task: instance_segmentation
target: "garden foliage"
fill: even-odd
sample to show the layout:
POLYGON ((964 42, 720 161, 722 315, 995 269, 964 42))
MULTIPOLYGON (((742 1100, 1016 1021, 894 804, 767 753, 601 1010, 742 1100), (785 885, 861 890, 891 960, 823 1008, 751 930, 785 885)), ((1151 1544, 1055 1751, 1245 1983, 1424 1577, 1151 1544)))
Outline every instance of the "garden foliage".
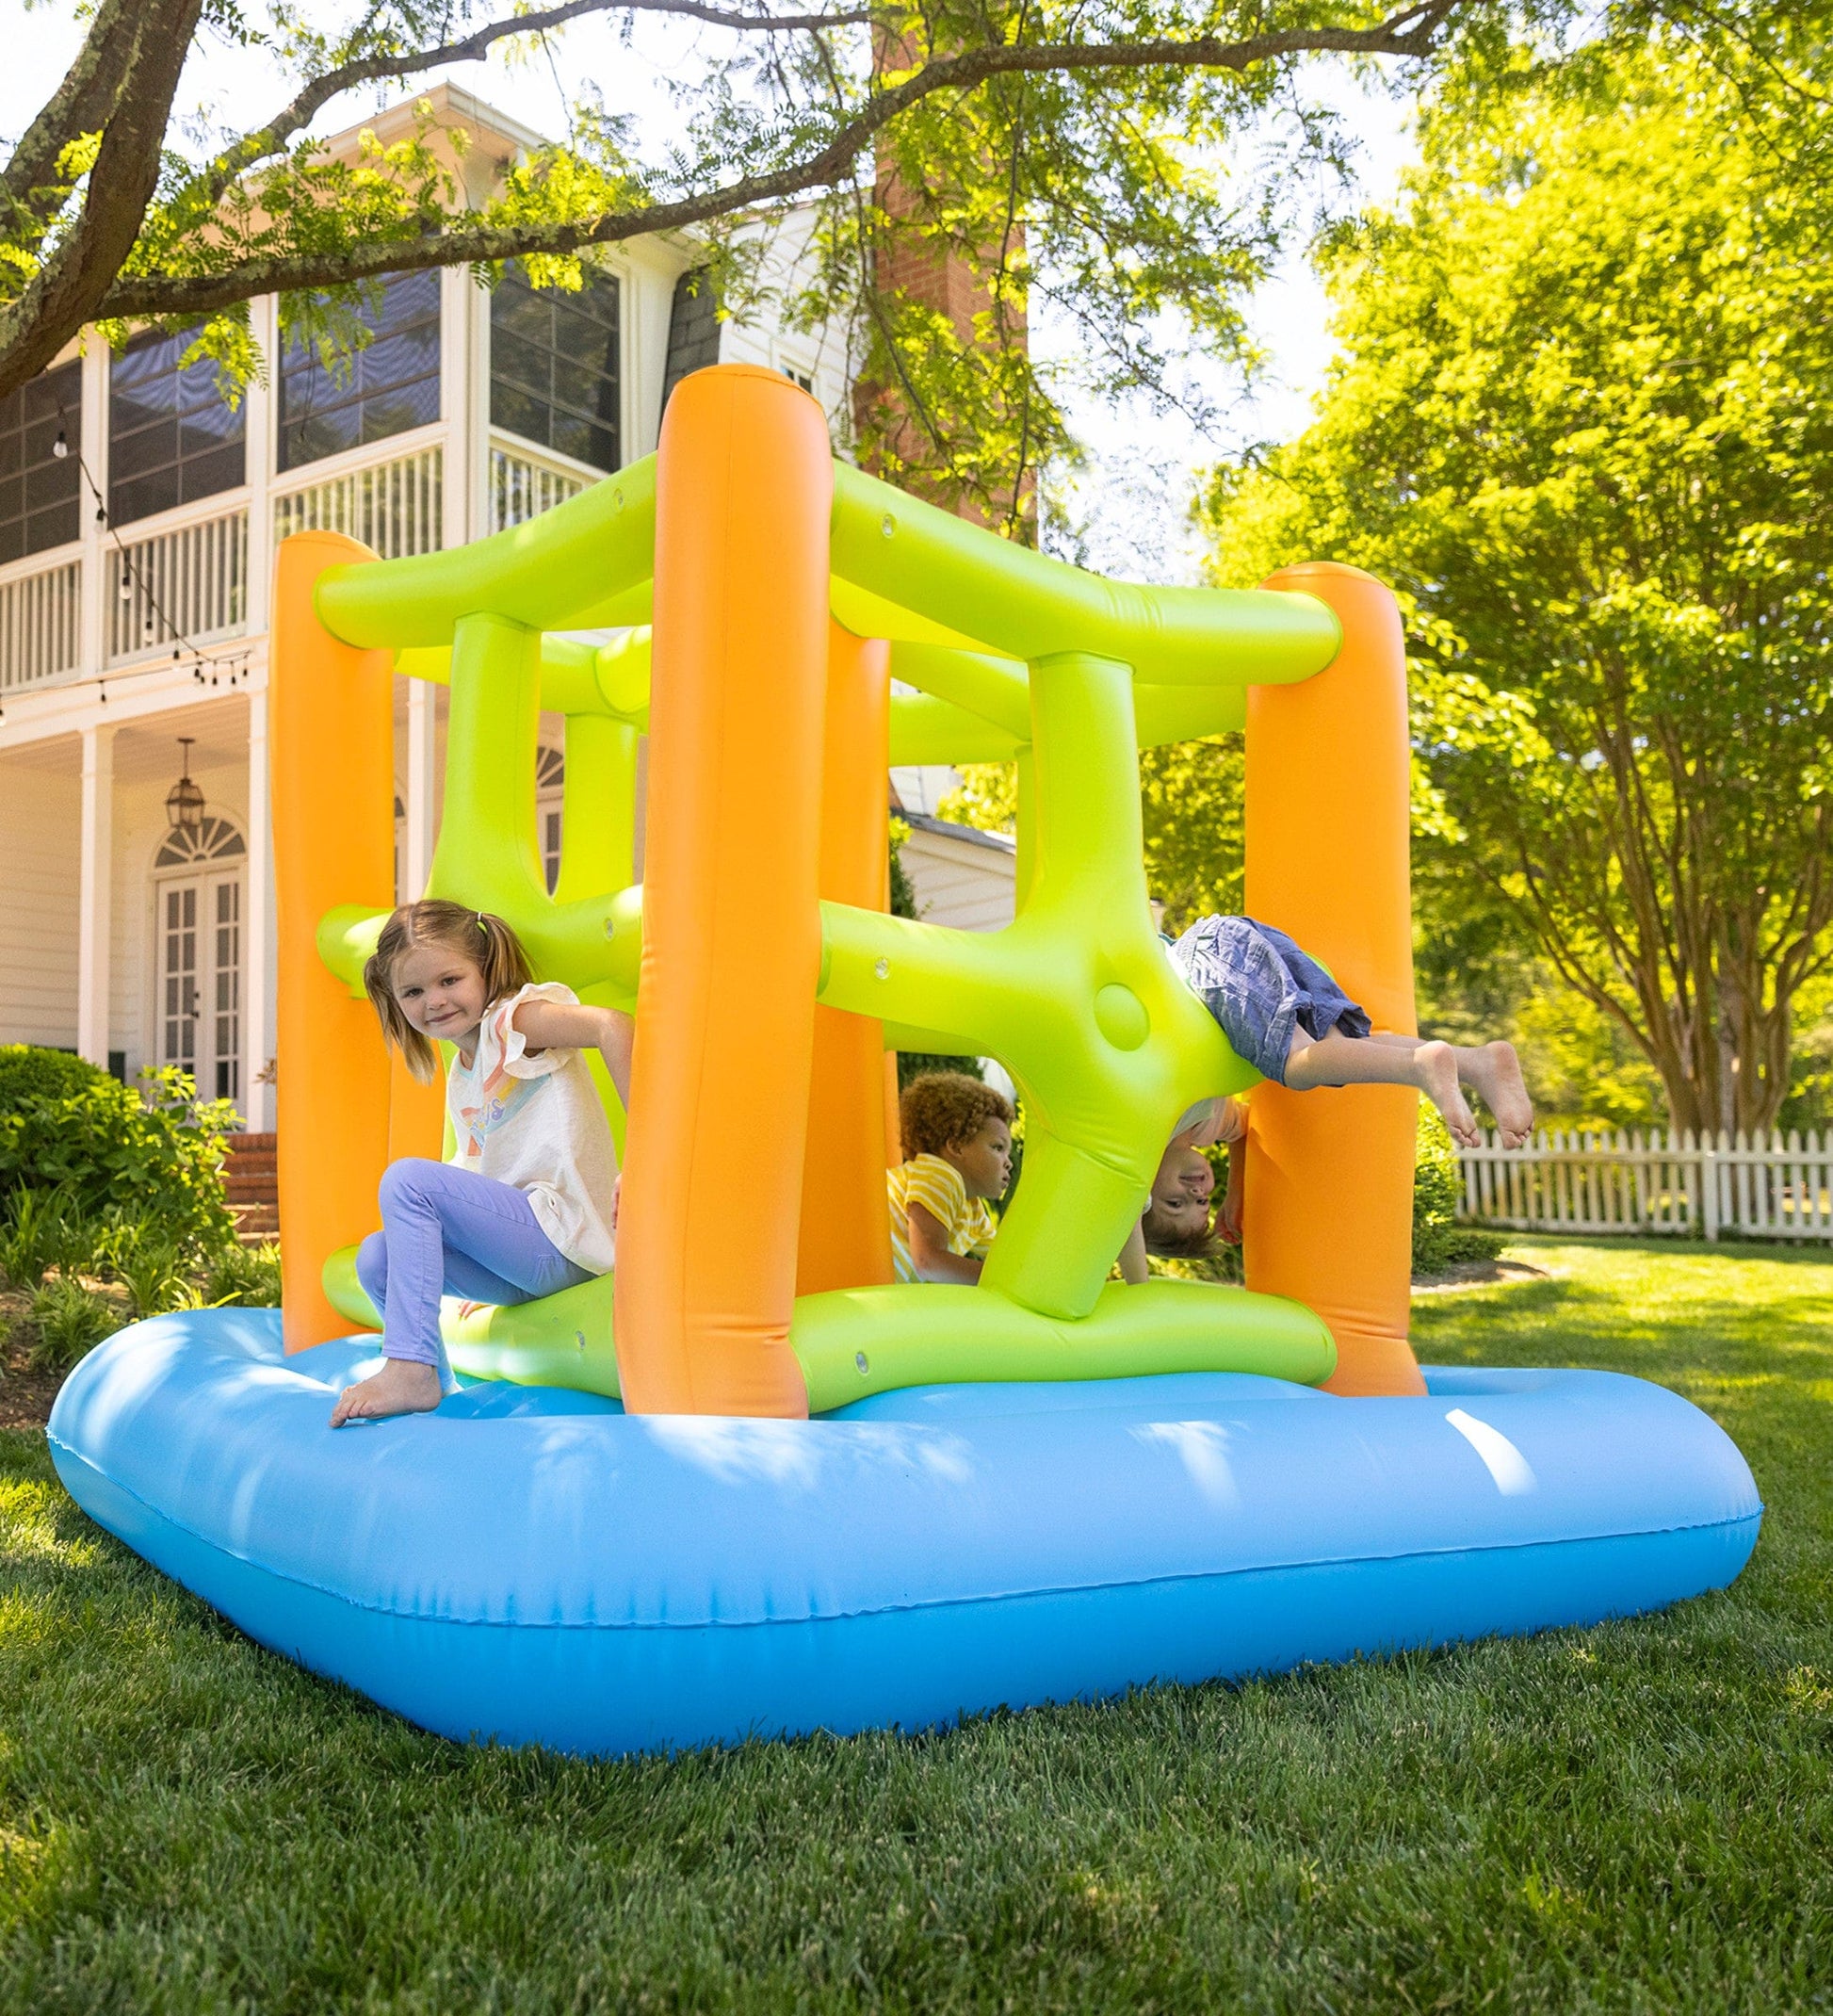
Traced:
POLYGON ((178 1246, 213 1249, 235 1236, 221 1176, 222 1137, 238 1123, 228 1101, 194 1101, 190 1081, 175 1068, 150 1073, 145 1097, 75 1059, 22 1046, 0 1047, 0 1209, 15 1212, 14 1193, 56 1193, 63 1216, 101 1222, 127 1216, 178 1246))
POLYGON ((1210 500, 1219 581, 1244 582, 1292 558, 1350 561, 1396 584, 1409 626, 1420 849, 1464 904, 1501 908, 1561 978, 1626 1032, 1660 1078, 1675 1126, 1766 1129, 1789 1094, 1795 995, 1833 960, 1833 803, 1826 752, 1833 720, 1833 527, 1824 504, 1833 481, 1833 262, 1825 174, 1807 173, 1719 74, 1679 49, 1551 82, 1519 60, 1502 96, 1449 88, 1422 122, 1423 158, 1396 207, 1336 236, 1324 261, 1341 349, 1313 428, 1298 441, 1221 476, 1210 500))

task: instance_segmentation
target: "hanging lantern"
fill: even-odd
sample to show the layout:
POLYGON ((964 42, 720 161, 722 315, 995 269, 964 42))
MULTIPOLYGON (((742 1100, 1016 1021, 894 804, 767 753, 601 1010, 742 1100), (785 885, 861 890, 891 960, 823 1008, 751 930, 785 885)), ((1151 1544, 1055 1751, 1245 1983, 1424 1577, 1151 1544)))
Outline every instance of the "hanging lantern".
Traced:
POLYGON ((194 838, 200 832, 205 801, 201 789, 188 775, 188 751, 195 738, 177 738, 184 752, 182 776, 166 797, 166 808, 170 828, 194 838))

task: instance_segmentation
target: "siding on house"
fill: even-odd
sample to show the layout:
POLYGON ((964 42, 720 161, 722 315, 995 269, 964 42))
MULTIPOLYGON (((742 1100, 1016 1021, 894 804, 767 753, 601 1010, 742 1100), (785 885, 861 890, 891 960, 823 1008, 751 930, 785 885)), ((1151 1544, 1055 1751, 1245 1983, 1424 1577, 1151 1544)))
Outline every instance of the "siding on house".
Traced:
POLYGON ((28 758, 0 759, 0 1041, 73 1049, 76 1041, 81 784, 77 740, 73 737, 32 751, 28 758))
POLYGON ((912 887, 919 917, 926 922, 965 930, 988 931, 1002 929, 1013 921, 1015 906, 1015 848, 1011 838, 907 812, 900 815, 912 829, 900 855, 912 887))

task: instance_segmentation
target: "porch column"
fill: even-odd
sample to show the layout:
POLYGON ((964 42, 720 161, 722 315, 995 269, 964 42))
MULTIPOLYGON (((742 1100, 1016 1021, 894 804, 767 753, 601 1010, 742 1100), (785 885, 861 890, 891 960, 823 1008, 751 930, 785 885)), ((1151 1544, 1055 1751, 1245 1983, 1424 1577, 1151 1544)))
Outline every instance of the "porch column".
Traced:
POLYGON ((267 687, 265 671, 250 684, 248 750, 248 854, 243 953, 242 1038, 242 1106, 249 1132, 271 1132, 274 1087, 259 1079, 274 1054, 272 1021, 274 951, 272 941, 272 834, 270 818, 267 687))
POLYGON ((79 886, 77 1049, 82 1058, 105 1069, 108 1062, 110 1019, 111 880, 112 860, 113 726, 90 724, 81 731, 81 807, 79 886))
POLYGON ((407 736, 404 797, 405 818, 402 843, 402 891, 407 901, 418 901, 425 893, 431 866, 435 834, 436 723, 435 689, 427 679, 410 678, 407 682, 407 736))

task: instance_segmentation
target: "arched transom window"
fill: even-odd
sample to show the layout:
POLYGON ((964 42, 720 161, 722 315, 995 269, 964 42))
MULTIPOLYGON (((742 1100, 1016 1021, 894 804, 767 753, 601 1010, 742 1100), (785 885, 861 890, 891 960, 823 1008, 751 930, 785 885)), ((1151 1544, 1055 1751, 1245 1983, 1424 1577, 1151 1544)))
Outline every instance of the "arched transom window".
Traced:
POLYGON ((173 828, 160 847, 154 860, 154 871, 185 869, 235 860, 246 855, 245 838, 228 820, 205 814, 193 834, 183 828, 173 828))

